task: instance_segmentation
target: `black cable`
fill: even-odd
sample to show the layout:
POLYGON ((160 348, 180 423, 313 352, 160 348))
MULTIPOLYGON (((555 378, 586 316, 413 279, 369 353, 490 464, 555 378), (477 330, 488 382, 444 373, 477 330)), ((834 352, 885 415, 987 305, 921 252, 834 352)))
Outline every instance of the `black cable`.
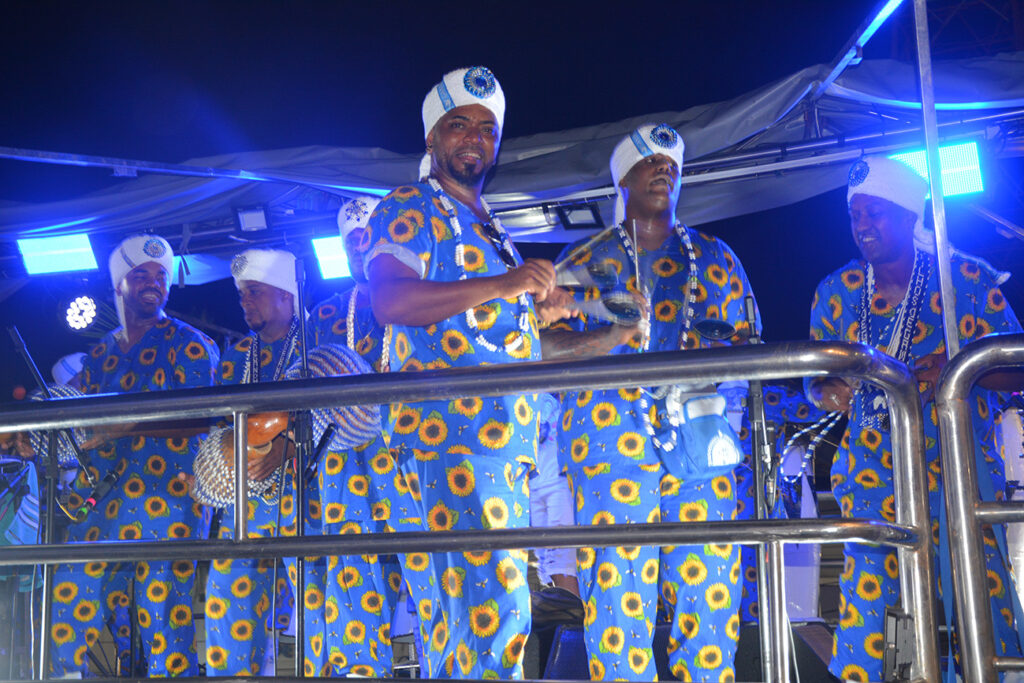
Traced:
MULTIPOLYGON (((53 398, 48 386, 41 374, 16 326, 11 325, 7 328, 15 347, 27 365, 42 395, 48 400, 53 398)), ((70 429, 65 428, 58 431, 68 440, 76 459, 91 487, 97 485, 96 476, 91 470, 91 460, 79 447, 70 429)))

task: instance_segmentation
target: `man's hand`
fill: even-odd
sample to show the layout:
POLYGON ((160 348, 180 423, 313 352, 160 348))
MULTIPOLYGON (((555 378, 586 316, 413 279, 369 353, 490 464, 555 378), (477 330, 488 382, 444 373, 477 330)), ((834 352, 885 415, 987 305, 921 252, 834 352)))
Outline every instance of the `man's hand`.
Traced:
POLYGON ((29 461, 35 457, 35 453, 30 444, 27 432, 12 432, 0 434, 0 449, 7 450, 10 454, 29 461))
POLYGON ((275 474, 287 457, 294 456, 294 443, 282 435, 273 440, 270 444, 270 451, 263 455, 257 455, 250 449, 247 465, 248 465, 247 474, 249 481, 261 481, 275 474))
POLYGON ((829 412, 840 412, 849 413, 851 406, 853 392, 849 384, 840 378, 829 377, 824 379, 814 380, 810 385, 809 389, 811 401, 818 407, 829 412))
POLYGON ((122 423, 109 425, 102 428, 93 429, 92 436, 79 444, 81 450, 86 451, 96 449, 106 444, 117 440, 130 433, 136 428, 138 423, 122 423))
POLYGON ((929 354, 916 360, 913 365, 913 370, 919 384, 927 385, 923 389, 919 386, 921 393, 923 402, 928 402, 933 395, 940 373, 947 362, 947 358, 943 352, 929 354))
POLYGON ((536 310, 539 322, 543 325, 548 325, 562 319, 579 316, 579 312, 576 306, 574 297, 567 291, 560 287, 554 287, 545 300, 536 304, 536 310))
POLYGON ((502 298, 514 298, 524 292, 533 295, 535 303, 543 303, 555 288, 556 276, 553 264, 545 259, 526 259, 522 265, 510 270, 506 273, 495 277, 501 281, 502 298))

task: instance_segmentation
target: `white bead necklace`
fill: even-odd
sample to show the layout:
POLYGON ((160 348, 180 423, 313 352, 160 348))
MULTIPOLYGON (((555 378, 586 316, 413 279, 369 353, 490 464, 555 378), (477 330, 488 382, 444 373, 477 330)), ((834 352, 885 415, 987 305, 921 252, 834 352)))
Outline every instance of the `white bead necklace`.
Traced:
MULTIPOLYGON (((355 332, 356 320, 355 316, 358 293, 358 285, 355 285, 349 298, 346 319, 346 343, 350 350, 357 352, 355 340, 355 332)), ((389 324, 386 328, 382 344, 380 364, 380 372, 389 372, 389 346, 391 341, 392 329, 389 324)))
MULTIPOLYGON (((689 232, 683 224, 677 223, 674 228, 686 250, 688 261, 688 274, 684 307, 680 312, 682 319, 677 347, 682 350, 695 313, 694 307, 699 282, 697 272, 697 260, 689 232)), ((646 392, 641 386, 639 405, 644 430, 656 448, 667 454, 677 450, 679 418, 674 411, 667 411, 667 421, 672 428, 669 442, 663 442, 658 437, 651 420, 649 403, 646 392)), ((637 280, 637 289, 648 301, 649 307, 652 303, 649 297, 653 294, 640 285, 639 261, 637 251, 621 223, 616 229, 627 255, 634 264, 637 280)), ((650 327, 643 334, 640 353, 648 352, 650 343, 650 327)), ((663 398, 670 388, 662 386, 663 390, 653 396, 657 399, 663 398)))
MULTIPOLYGON (((468 276, 465 266, 464 245, 462 235, 462 228, 454 206, 435 178, 429 176, 427 180, 434 192, 438 193, 442 205, 449 215, 449 222, 455 242, 455 257, 459 280, 467 280, 468 276)), ((524 337, 530 333, 529 314, 530 303, 525 292, 517 296, 519 307, 517 322, 520 333, 513 341, 502 345, 507 354, 513 352, 523 344, 524 337)), ((466 324, 472 330, 476 343, 492 352, 498 352, 499 346, 486 339, 479 330, 473 307, 465 312, 466 324)), ((490 217, 501 242, 500 249, 514 260, 515 255, 506 232, 497 217, 493 214, 485 201, 481 197, 481 204, 490 217)))
MULTIPOLYGON (((915 253, 910 280, 903 298, 893 317, 881 331, 879 343, 889 334, 889 339, 885 350, 886 354, 902 362, 907 362, 917 329, 917 324, 926 295, 927 282, 930 276, 930 260, 919 250, 915 249, 915 253)), ((855 397, 860 405, 859 413, 861 426, 888 431, 888 404, 883 392, 876 387, 865 382, 860 382, 855 389, 855 397)), ((858 315, 858 341, 868 346, 874 346, 870 310, 876 291, 873 265, 869 262, 867 266, 858 315)))
MULTIPOLYGON (((293 317, 285 337, 281 354, 270 381, 278 381, 282 376, 295 351, 298 331, 298 320, 293 317)), ((260 374, 262 343, 258 333, 253 335, 253 341, 247 351, 246 364, 242 381, 242 384, 257 383, 261 381, 260 374)))

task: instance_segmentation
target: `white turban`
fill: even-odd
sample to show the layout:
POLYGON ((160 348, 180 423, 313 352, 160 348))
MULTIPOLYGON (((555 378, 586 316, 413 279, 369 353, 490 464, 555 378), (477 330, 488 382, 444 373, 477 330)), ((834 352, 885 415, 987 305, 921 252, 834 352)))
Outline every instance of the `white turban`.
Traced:
POLYGON ((55 382, 59 384, 68 384, 77 375, 81 372, 86 354, 81 352, 77 352, 63 356, 52 366, 51 373, 55 382))
POLYGON ((380 197, 364 195, 353 199, 342 206, 337 215, 337 222, 342 239, 345 240, 352 231, 361 228, 365 228, 372 212, 381 201, 380 197))
MULTIPOLYGON (((483 66, 474 66, 449 72, 427 93, 422 106, 422 114, 425 138, 441 118, 449 111, 457 107, 475 104, 479 104, 485 107, 495 115, 500 130, 503 126, 505 107, 505 97, 499 82, 488 68, 483 66)), ((430 167, 430 155, 426 154, 420 162, 419 179, 429 175, 430 167)))
POLYGON ((681 170, 683 165, 683 158, 685 145, 680 135, 670 125, 648 123, 640 126, 620 141, 613 151, 610 163, 611 173, 617 196, 615 205, 614 224, 620 224, 625 219, 625 202, 619 182, 633 167, 636 163, 645 158, 657 154, 663 154, 673 159, 681 170))
POLYGON ((269 285, 292 294, 294 315, 298 316, 299 308, 298 286, 296 279, 296 258, 291 252, 271 249, 248 249, 235 256, 231 265, 231 270, 236 286, 242 281, 254 281, 269 285))
POLYGON ((109 258, 109 269, 112 285, 115 290, 115 306, 122 331, 116 334, 119 338, 127 339, 126 323, 125 319, 123 297, 118 291, 130 271, 146 262, 154 262, 161 266, 168 273, 166 294, 169 290, 173 264, 174 254, 168 242, 160 236, 151 234, 129 236, 114 249, 109 258))
POLYGON ((928 188, 928 182, 905 163, 882 156, 869 156, 858 160, 852 166, 849 173, 847 198, 849 203, 856 194, 877 197, 891 202, 915 214, 916 220, 914 227, 914 243, 917 248, 931 254, 935 254, 934 236, 923 228, 923 219, 928 188))

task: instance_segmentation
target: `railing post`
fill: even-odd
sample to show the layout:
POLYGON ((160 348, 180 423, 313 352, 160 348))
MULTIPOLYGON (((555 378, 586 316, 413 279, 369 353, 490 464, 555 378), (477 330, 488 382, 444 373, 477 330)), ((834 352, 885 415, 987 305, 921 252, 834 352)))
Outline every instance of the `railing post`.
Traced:
POLYGON ((917 543, 912 547, 899 547, 898 552, 900 571, 901 602, 904 610, 913 620, 913 638, 915 650, 911 670, 911 680, 939 681, 941 675, 937 642, 937 609, 935 603, 933 557, 931 534, 931 522, 926 471, 922 411, 916 382, 912 380, 885 388, 891 411, 891 430, 893 453, 893 474, 896 523, 918 530, 917 543))
POLYGON ((785 594, 784 559, 784 546, 782 542, 774 541, 766 544, 767 579, 769 598, 769 612, 766 619, 762 617, 761 624, 762 630, 768 630, 771 634, 770 639, 775 652, 774 678, 764 678, 770 683, 789 683, 791 663, 789 622, 785 594))
POLYGON ((248 483, 247 470, 248 464, 247 441, 247 414, 243 411, 233 411, 234 432, 233 437, 235 477, 235 484, 234 529, 233 540, 237 542, 247 538, 248 497, 248 483))
MULTIPOLYGON (((40 568, 43 578, 41 588, 42 594, 39 624, 39 651, 35 677, 39 680, 46 680, 49 676, 48 667, 52 649, 50 635, 52 616, 53 583, 56 565, 46 565, 40 568)), ((51 430, 48 440, 49 453, 46 463, 46 504, 45 527, 43 542, 48 545, 55 543, 56 503, 56 484, 59 473, 57 454, 57 433, 51 430)), ((31 585, 35 586, 35 568, 32 569, 31 585)), ((28 607, 30 612, 36 608, 33 600, 28 607)), ((30 659, 34 653, 30 652, 30 659)))
POLYGON ((993 621, 978 508, 978 477, 989 474, 976 472, 974 432, 971 416, 970 390, 985 371, 998 367, 1024 366, 1024 334, 996 335, 971 343, 944 368, 936 388, 936 404, 939 426, 944 492, 946 497, 950 547, 962 670, 965 683, 993 683, 998 680, 993 621))

